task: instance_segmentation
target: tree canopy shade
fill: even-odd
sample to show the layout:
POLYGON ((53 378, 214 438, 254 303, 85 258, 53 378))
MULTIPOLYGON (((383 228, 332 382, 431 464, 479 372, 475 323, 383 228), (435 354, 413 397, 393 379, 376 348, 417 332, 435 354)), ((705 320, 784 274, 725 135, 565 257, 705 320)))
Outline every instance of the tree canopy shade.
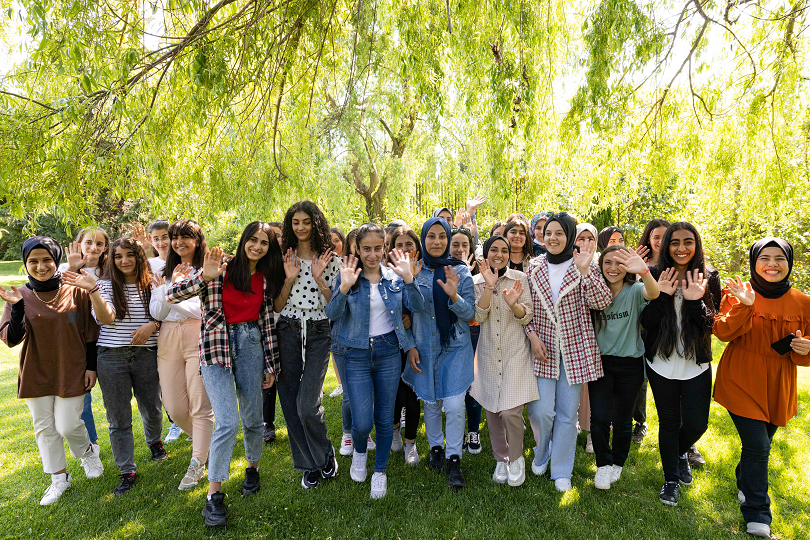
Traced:
POLYGON ((295 0, 149 1, 7 0, 3 25, 7 42, 21 48, 21 61, 7 67, 0 85, 0 194, 15 216, 48 211, 70 222, 90 221, 98 196, 140 199, 155 214, 194 217, 209 224, 277 217, 290 202, 305 196, 319 202, 339 225, 401 217, 414 224, 425 217, 422 208, 445 205, 479 192, 487 196, 492 215, 549 208, 568 209, 587 217, 608 209, 615 222, 637 226, 654 211, 695 222, 704 232, 713 259, 728 269, 739 268, 750 240, 765 233, 782 233, 801 248, 807 243, 810 136, 808 0, 752 2, 604 0, 595 2, 462 0, 295 0))

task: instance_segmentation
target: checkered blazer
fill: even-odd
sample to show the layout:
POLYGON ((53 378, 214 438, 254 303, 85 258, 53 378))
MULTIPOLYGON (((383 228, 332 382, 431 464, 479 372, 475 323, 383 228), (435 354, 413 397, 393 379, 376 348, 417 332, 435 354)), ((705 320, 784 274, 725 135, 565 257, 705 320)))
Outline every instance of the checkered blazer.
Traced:
POLYGON ((582 276, 574 263, 570 265, 564 276, 557 304, 553 304, 546 255, 542 254, 532 261, 527 275, 532 299, 534 316, 525 328, 526 332, 534 332, 542 339, 549 353, 549 362, 541 362, 534 358, 534 375, 545 378, 559 379, 559 362, 562 355, 568 381, 570 385, 593 381, 603 376, 601 357, 590 316, 590 309, 603 310, 612 303, 612 296, 596 263, 592 262, 588 276, 582 276))
MULTIPOLYGON (((229 346, 229 335, 224 313, 222 295, 224 275, 207 283, 202 277, 202 273, 198 272, 190 278, 170 285, 167 292, 167 300, 171 303, 176 303, 196 295, 201 297, 203 316, 201 323, 199 350, 201 365, 212 365, 216 363, 227 369, 231 368, 231 356, 229 346)), ((260 328, 264 350, 266 373, 280 374, 279 350, 272 307, 272 299, 267 294, 266 279, 264 289, 265 295, 260 310, 260 328)))

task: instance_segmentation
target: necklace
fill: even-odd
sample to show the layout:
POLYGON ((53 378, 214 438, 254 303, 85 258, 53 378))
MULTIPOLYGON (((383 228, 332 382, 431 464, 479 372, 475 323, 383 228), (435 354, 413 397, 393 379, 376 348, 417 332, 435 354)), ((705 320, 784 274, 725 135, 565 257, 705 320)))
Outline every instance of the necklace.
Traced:
POLYGON ((56 291, 56 295, 49 301, 45 301, 38 295, 36 291, 33 291, 38 300, 39 300, 45 304, 48 305, 52 304, 56 301, 59 296, 59 292, 61 288, 61 282, 57 287, 56 291))

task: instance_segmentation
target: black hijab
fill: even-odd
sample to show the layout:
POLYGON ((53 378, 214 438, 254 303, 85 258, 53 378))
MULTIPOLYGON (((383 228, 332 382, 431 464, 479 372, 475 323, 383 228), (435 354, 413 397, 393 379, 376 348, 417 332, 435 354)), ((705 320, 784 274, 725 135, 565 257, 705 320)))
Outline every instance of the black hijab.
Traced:
MULTIPOLYGON (((489 251, 493 243, 497 240, 501 240, 505 242, 510 253, 511 253, 511 247, 509 242, 504 236, 498 235, 493 235, 486 240, 483 245, 483 255, 484 259, 487 259, 489 251)), ((506 271, 509 266, 508 262, 503 268, 497 270, 498 277, 502 277, 506 271)))
POLYGON ((768 237, 758 241, 752 245, 749 251, 749 261, 751 276, 750 282, 756 294, 768 298, 779 298, 790 290, 792 285, 788 278, 792 270, 793 262, 793 246, 787 241, 780 238, 768 237), (762 251, 769 247, 777 247, 782 250, 787 259, 789 268, 788 273, 783 280, 775 283, 767 280, 756 272, 756 262, 762 251))
POLYGON ((613 226, 608 226, 603 229, 598 235, 597 240, 597 246, 600 251, 604 251, 608 246, 610 239, 614 233, 618 232, 624 235, 621 229, 617 227, 613 226))
MULTIPOLYGON (((566 243, 562 252, 555 255, 547 251, 546 256, 549 263, 554 264, 561 264, 573 258, 574 250, 578 248, 575 243, 576 239, 576 222, 574 218, 566 212, 554 213, 547 221, 544 228, 544 236, 549 224, 553 222, 558 222, 561 226, 566 236, 566 243)), ((548 244, 545 248, 548 249, 548 244)))
MULTIPOLYGON (((22 259, 25 265, 31 253, 34 249, 41 248, 46 250, 51 256, 57 266, 57 270, 54 275, 48 280, 43 282, 37 280, 28 273, 29 280, 28 287, 37 292, 47 292, 55 290, 60 286, 61 274, 58 270, 58 266, 62 258, 62 247, 54 239, 44 236, 36 236, 26 240, 23 244, 21 249, 22 259)), ((26 273, 28 271, 26 265, 26 273)))

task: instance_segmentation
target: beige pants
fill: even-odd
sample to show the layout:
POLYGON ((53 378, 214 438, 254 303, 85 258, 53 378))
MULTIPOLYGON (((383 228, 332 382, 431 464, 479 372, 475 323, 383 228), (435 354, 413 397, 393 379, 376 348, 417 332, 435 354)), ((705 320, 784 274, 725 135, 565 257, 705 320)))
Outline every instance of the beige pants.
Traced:
POLYGON ((487 410, 486 412, 488 429, 494 457, 498 462, 514 462, 523 455, 523 445, 524 433, 523 412, 524 404, 520 406, 495 413, 487 410))
POLYGON ((589 397, 588 384, 584 383, 582 387, 580 399, 580 404, 578 413, 579 421, 580 430, 591 432, 590 420, 591 414, 589 397))
POLYGON ((84 394, 76 397, 66 398, 61 398, 57 396, 49 396, 25 399, 32 416, 35 437, 43 464, 44 473, 54 474, 66 468, 66 458, 63 440, 67 440, 72 456, 82 458, 91 444, 84 422, 81 418, 84 400, 84 394))
POLYGON ((198 345, 200 337, 200 321, 196 319, 185 319, 177 322, 163 322, 158 339, 158 354, 157 361, 163 404, 174 422, 185 432, 192 436, 192 457, 197 458, 203 464, 207 462, 214 425, 214 415, 200 373, 200 361, 198 345))

